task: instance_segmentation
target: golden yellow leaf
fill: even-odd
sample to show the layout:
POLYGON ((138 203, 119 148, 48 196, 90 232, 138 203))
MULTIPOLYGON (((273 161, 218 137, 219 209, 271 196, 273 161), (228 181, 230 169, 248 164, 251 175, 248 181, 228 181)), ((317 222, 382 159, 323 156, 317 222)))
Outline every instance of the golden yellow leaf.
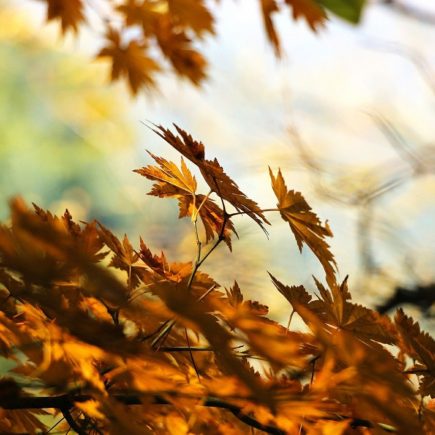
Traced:
POLYGON ((195 178, 187 167, 183 159, 181 159, 181 170, 173 163, 149 153, 160 167, 152 166, 148 166, 134 171, 147 178, 157 182, 148 194, 160 197, 170 197, 177 198, 179 202, 179 218, 190 216, 193 222, 199 215, 205 230, 206 242, 221 234, 230 250, 231 250, 231 233, 237 234, 233 225, 232 220, 228 218, 222 233, 222 228, 224 224, 224 213, 222 209, 214 203, 212 199, 207 196, 196 194, 197 183, 195 178))
POLYGON ((89 400, 81 402, 76 402, 74 406, 81 410, 89 417, 99 420, 103 420, 105 419, 105 415, 101 412, 100 408, 100 404, 98 401, 94 400, 89 400))
POLYGON ((241 192, 237 185, 224 171, 217 160, 205 160, 204 149, 204 145, 200 142, 196 141, 186 132, 174 124, 179 136, 175 135, 169 130, 161 126, 156 126, 155 132, 168 143, 197 166, 199 168, 204 179, 212 191, 216 193, 221 198, 229 202, 237 211, 245 214, 252 218, 264 230, 264 224, 269 224, 263 213, 256 203, 241 192))

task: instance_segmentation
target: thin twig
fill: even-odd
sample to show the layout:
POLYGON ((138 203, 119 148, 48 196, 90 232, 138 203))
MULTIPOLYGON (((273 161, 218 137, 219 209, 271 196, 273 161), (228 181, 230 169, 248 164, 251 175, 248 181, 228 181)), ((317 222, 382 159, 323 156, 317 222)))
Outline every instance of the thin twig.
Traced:
MULTIPOLYGON (((237 212, 231 213, 227 216, 230 218, 234 216, 241 215, 249 214, 249 212, 247 211, 239 211, 237 212)), ((269 208, 267 209, 261 209, 260 211, 261 213, 268 212, 276 212, 281 210, 278 208, 269 208)))
POLYGON ((86 431, 75 421, 70 412, 70 410, 72 406, 60 406, 62 407, 57 407, 55 408, 59 408, 70 427, 72 429, 80 435, 87 435, 86 431))
POLYGON ((191 349, 190 342, 186 328, 184 328, 186 341, 188 349, 189 349, 189 355, 193 366, 197 377, 198 379, 198 381, 200 381, 200 377, 199 373, 194 357, 191 349))

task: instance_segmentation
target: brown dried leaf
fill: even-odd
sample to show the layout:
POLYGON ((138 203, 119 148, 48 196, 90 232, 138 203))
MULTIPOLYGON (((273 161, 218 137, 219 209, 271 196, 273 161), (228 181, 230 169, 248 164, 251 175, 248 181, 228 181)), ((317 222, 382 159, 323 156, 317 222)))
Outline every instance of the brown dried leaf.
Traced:
POLYGON ((304 18, 312 30, 315 31, 325 23, 327 16, 324 8, 320 5, 318 1, 314 0, 285 0, 286 4, 292 9, 293 17, 296 20, 301 17, 304 18))
POLYGON ((83 10, 84 6, 82 0, 45 0, 47 3, 47 21, 54 20, 59 20, 61 25, 62 33, 66 33, 69 29, 76 33, 78 30, 78 26, 84 22, 84 15, 83 10))
POLYGON ((279 11, 279 7, 276 0, 260 0, 261 4, 263 20, 267 36, 273 47, 277 56, 281 56, 281 44, 272 19, 272 14, 279 11))
POLYGON ((195 50, 191 39, 184 31, 176 29, 169 20, 161 19, 156 32, 157 41, 163 54, 171 63, 178 75, 188 78, 192 83, 198 86, 206 77, 206 72, 207 62, 200 52, 195 50))
POLYGON ((213 24, 215 23, 212 15, 206 6, 204 0, 168 0, 169 12, 174 23, 183 26, 191 28, 199 37, 206 33, 214 33, 213 24))
POLYGON ((305 242, 311 250, 317 257, 325 270, 327 282, 332 286, 335 281, 335 273, 336 263, 333 255, 329 249, 329 246, 323 238, 333 236, 327 225, 323 226, 315 213, 311 212, 311 208, 300 193, 292 190, 288 190, 281 172, 279 169, 276 178, 269 167, 270 175, 274 192, 278 200, 277 206, 283 219, 288 222, 297 242, 300 252, 305 242))
POLYGON ((429 395, 435 398, 435 341, 428 333, 421 331, 419 325, 410 317, 405 315, 401 308, 397 312, 394 320, 399 334, 399 345, 402 351, 409 355, 409 356, 423 365, 420 368, 420 373, 422 376, 420 382, 420 388, 422 395, 429 395))
POLYGON ((106 36, 107 40, 107 44, 97 55, 98 58, 109 57, 112 63, 111 78, 112 81, 124 78, 127 80, 132 94, 136 96, 142 88, 155 88, 154 74, 160 70, 160 66, 150 57, 146 55, 147 46, 144 41, 133 40, 126 44, 122 44, 121 35, 113 29, 109 29, 106 36))

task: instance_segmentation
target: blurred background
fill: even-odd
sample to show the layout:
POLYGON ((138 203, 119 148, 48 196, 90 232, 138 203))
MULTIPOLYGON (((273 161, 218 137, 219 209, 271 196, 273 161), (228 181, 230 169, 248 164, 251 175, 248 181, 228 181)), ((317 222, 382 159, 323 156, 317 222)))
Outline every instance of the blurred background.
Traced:
MULTIPOLYGON (((347 274, 355 300, 374 307, 387 303, 399 288, 413 302, 407 290, 427 296, 405 306, 409 313, 420 319, 427 330, 434 327, 430 309, 435 279, 435 57, 431 41, 435 41, 435 6, 426 1, 404 0, 399 4, 387 1, 373 2, 366 9, 361 23, 356 27, 334 19, 315 35, 305 24, 282 14, 276 22, 282 37, 284 57, 277 60, 264 34, 258 4, 249 0, 222 1, 217 8, 216 37, 205 39, 202 47, 210 62, 209 78, 200 89, 170 74, 159 79, 159 91, 132 99, 124 84, 109 84, 107 64, 89 59, 99 48, 94 35, 83 32, 79 39, 61 37, 57 24, 45 24, 45 10, 40 2, 0 0, 0 219, 8 220, 8 200, 15 194, 59 214, 68 208, 76 220, 98 219, 121 236, 125 233, 136 243, 140 234, 154 251, 165 250, 170 260, 189 261, 195 256, 195 243, 190 221, 179 221, 176 200, 162 200, 146 195, 152 185, 131 170, 151 163, 145 149, 178 163, 180 157, 142 122, 152 122, 169 127, 173 121, 206 145, 206 158, 216 158, 241 189, 264 208, 276 206, 267 168, 281 168, 289 187, 300 191, 323 221, 327 219, 335 236, 331 242, 342 280, 347 274)), ((203 267, 227 288, 236 279, 247 296, 268 303, 274 316, 284 320, 288 315, 288 306, 269 281, 266 270, 288 284, 303 284, 313 291, 312 275, 324 277, 317 259, 305 249, 301 256, 287 224, 277 215, 269 215, 271 226, 269 238, 245 216, 234 220, 241 239, 234 242, 232 255, 222 246, 203 267)))

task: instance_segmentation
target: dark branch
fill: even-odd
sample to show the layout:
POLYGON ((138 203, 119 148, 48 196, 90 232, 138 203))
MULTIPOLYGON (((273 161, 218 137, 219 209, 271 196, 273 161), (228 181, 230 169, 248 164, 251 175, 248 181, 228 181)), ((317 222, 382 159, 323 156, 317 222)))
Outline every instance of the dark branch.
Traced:
POLYGON ((61 410, 62 414, 69 425, 71 429, 73 429, 77 434, 82 435, 87 435, 85 430, 75 421, 70 412, 70 410, 71 406, 67 407, 59 407, 60 411, 61 410))
POLYGON ((435 282, 426 286, 417 286, 416 288, 412 289, 397 287, 394 294, 381 305, 377 306, 377 311, 383 314, 394 308, 404 304, 410 304, 419 307, 422 312, 427 314, 435 300, 435 282))
MULTIPOLYGON (((74 420, 70 412, 76 402, 84 402, 93 398, 88 395, 69 395, 65 394, 57 396, 14 396, 1 398, 0 407, 7 409, 44 409, 49 408, 60 409, 65 419, 74 431, 81 435, 86 435, 86 431, 74 420)), ((235 405, 214 397, 209 397, 202 401, 202 406, 227 410, 244 423, 251 427, 273 435, 284 435, 286 432, 272 425, 265 425, 261 423, 254 418, 242 412, 241 408, 235 405)), ((113 394, 112 398, 125 405, 141 405, 142 401, 140 395, 130 394, 113 394)), ((360 427, 373 428, 374 424, 367 420, 357 419, 353 419, 350 424, 353 428, 360 427)), ((170 401, 159 395, 152 396, 152 404, 161 405, 173 405, 170 401)), ((338 419, 348 418, 343 416, 337 416, 338 419)))
MULTIPOLYGON (((51 408, 60 409, 65 419, 74 431, 81 435, 86 435, 86 433, 73 418, 69 410, 74 407, 74 403, 87 401, 93 398, 87 395, 78 395, 74 396, 68 395, 61 395, 59 396, 40 396, 6 397, 1 399, 0 406, 5 409, 40 409, 51 408)), ((279 435, 284 435, 285 432, 276 427, 262 424, 253 418, 243 413, 240 407, 234 405, 213 397, 209 397, 201 403, 203 406, 224 409, 229 411, 242 422, 254 428, 270 434, 279 435)), ((139 395, 133 395, 117 394, 112 397, 125 405, 138 405, 143 404, 139 395)), ((153 397, 152 403, 158 405, 171 405, 170 401, 158 395, 153 397)))

